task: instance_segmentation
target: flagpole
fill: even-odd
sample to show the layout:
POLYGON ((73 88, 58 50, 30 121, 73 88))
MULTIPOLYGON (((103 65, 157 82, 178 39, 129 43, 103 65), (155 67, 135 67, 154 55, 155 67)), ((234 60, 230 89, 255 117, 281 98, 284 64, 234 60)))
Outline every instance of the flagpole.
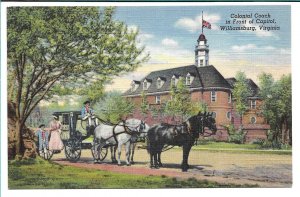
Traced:
POLYGON ((202 35, 203 33, 203 10, 202 12, 202 35))

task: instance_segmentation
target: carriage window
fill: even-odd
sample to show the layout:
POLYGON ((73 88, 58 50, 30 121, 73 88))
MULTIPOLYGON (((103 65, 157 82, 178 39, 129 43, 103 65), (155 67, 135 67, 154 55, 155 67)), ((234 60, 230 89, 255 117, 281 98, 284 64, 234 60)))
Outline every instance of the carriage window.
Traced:
POLYGON ((63 114, 62 117, 62 125, 69 125, 69 114, 63 114))
POLYGON ((216 100, 216 91, 211 91, 211 102, 215 102, 216 100))
POLYGON ((156 104, 160 104, 161 103, 160 96, 161 95, 157 95, 156 98, 156 104))
POLYGON ((256 109, 256 100, 251 100, 250 103, 250 108, 252 109, 256 109))
POLYGON ((231 120, 231 112, 229 112, 231 111, 227 112, 226 116, 228 120, 231 120))
POLYGON ((254 116, 250 118, 250 120, 251 124, 255 124, 256 122, 256 116, 255 118, 254 116))

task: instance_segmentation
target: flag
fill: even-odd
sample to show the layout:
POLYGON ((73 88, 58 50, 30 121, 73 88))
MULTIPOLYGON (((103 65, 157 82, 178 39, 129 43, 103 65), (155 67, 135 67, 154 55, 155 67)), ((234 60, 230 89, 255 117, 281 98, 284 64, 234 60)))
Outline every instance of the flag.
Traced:
POLYGON ((202 20, 202 27, 207 27, 205 28, 211 29, 211 24, 208 22, 204 20, 202 20))

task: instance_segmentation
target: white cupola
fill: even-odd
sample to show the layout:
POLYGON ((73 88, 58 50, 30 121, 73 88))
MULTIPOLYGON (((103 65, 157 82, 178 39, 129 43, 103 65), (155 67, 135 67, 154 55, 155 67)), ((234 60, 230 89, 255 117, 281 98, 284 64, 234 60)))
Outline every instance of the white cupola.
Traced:
POLYGON ((196 45, 195 50, 195 65, 198 67, 208 66, 209 64, 209 45, 207 45, 207 39, 206 39, 204 34, 202 33, 199 37, 197 41, 198 45, 196 45))

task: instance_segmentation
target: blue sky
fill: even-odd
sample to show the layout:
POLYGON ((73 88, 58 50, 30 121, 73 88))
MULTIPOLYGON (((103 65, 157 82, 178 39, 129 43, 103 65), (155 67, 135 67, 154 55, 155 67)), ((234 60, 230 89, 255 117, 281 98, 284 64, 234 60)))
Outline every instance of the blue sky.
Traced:
POLYGON ((194 48, 198 37, 201 32, 201 12, 204 11, 204 19, 212 24, 212 29, 203 29, 205 34, 210 48, 210 64, 214 65, 225 77, 233 77, 238 70, 244 71, 248 77, 252 78, 256 81, 259 74, 264 71, 273 74, 275 78, 279 78, 283 74, 290 73, 291 33, 290 17, 291 15, 290 6, 198 6, 184 7, 180 6, 164 7, 159 6, 157 7, 117 7, 115 18, 125 22, 128 26, 134 30, 138 28, 140 32, 139 38, 142 45, 146 45, 146 51, 150 53, 151 59, 135 72, 126 75, 116 79, 109 89, 118 89, 122 91, 130 86, 129 84, 132 79, 140 79, 150 72, 154 70, 162 69, 186 65, 194 63, 194 48), (271 14, 271 19, 275 19, 277 26, 281 26, 279 31, 257 31, 253 32, 237 31, 221 31, 218 26, 225 25, 225 20, 230 18, 230 14, 250 14, 248 13, 271 14))

